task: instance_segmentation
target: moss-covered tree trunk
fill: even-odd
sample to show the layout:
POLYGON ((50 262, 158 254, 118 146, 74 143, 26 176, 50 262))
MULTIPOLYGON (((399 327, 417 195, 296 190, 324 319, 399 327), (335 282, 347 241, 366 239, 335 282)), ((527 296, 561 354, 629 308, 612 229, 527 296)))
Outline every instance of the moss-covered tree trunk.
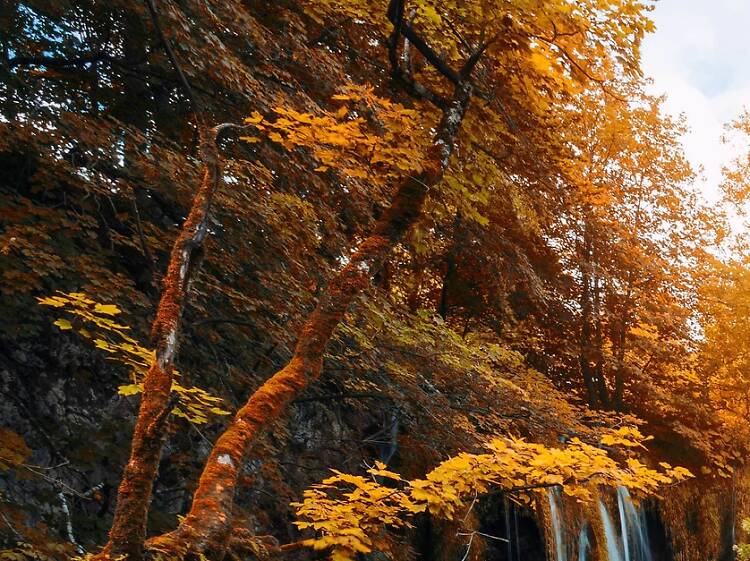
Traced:
POLYGON ((155 355, 144 381, 139 412, 132 439, 130 458, 125 467, 119 488, 114 519, 105 551, 112 558, 126 554, 131 561, 141 559, 153 484, 157 473, 166 434, 164 426, 170 411, 170 395, 173 378, 173 365, 177 350, 181 320, 190 286, 200 265, 203 242, 206 236, 210 206, 221 177, 221 165, 215 138, 220 130, 216 127, 202 134, 201 149, 204 167, 202 181, 193 199, 190 211, 173 246, 156 317, 152 326, 152 337, 155 344, 155 355))
POLYGON ((292 359, 257 389, 238 412, 216 443, 206 463, 193 499, 191 511, 174 532, 154 539, 149 544, 157 549, 204 554, 215 560, 222 559, 229 545, 232 529, 232 507, 239 473, 249 448, 259 434, 280 416, 290 402, 300 395, 321 373, 325 346, 355 297, 369 284, 372 277, 382 266, 391 251, 413 224, 420 218, 428 191, 441 180, 448 165, 459 129, 471 97, 472 87, 468 81, 459 83, 438 127, 422 173, 404 180, 397 190, 390 206, 376 224, 371 234, 363 241, 349 261, 332 279, 322 294, 317 306, 302 328, 292 359))

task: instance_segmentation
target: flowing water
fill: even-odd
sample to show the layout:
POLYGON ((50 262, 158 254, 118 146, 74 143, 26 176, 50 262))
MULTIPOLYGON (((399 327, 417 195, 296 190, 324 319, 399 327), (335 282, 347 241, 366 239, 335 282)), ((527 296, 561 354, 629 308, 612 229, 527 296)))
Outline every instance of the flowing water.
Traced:
MULTIPOLYGON (((617 520, 614 520, 605 503, 600 498, 598 506, 604 532, 606 550, 609 561, 653 561, 653 558, 648 535, 646 517, 644 510, 636 506, 626 487, 619 487, 616 494, 617 502, 617 520)), ((563 505, 560 489, 550 488, 547 493, 554 544, 555 561, 568 561, 568 546, 563 517, 563 505)), ((590 526, 587 520, 582 520, 577 542, 577 561, 588 561, 591 552, 590 533, 590 526)), ((571 544, 570 552, 575 552, 575 545, 571 544)))
POLYGON ((618 496, 618 503, 620 510, 621 523, 625 530, 623 533, 623 543, 625 551, 625 561, 652 561, 652 556, 645 519, 645 513, 642 508, 637 510, 626 487, 619 487, 617 492, 618 496))
POLYGON ((628 517, 626 513, 626 508, 624 505, 624 495, 621 493, 622 487, 618 487, 617 494, 617 498, 620 521, 620 534, 622 543, 623 557, 624 561, 631 561, 630 555, 629 538, 629 532, 628 517))
POLYGON ((598 506, 604 529, 607 553, 609 561, 623 561, 622 554, 617 533, 606 506, 600 498, 598 506))
POLYGON ((578 561, 587 561, 587 553, 590 549, 589 534, 589 527, 588 523, 584 521, 584 522, 581 526, 578 543, 578 561))
POLYGON ((556 557, 556 561, 567 561, 567 554, 565 537, 560 512, 560 491, 556 488, 548 488, 548 498, 551 516, 551 520, 554 537, 556 557))
POLYGON ((652 554, 648 536, 645 514, 642 508, 636 508, 626 487, 619 487, 617 491, 617 499, 619 519, 619 535, 607 508, 603 501, 599 500, 599 510, 603 525, 609 561, 652 561, 652 554))

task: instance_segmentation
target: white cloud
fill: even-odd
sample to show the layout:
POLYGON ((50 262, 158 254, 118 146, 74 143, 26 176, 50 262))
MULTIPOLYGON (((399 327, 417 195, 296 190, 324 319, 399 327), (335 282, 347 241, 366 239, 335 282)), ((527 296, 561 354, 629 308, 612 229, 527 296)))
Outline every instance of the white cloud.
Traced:
POLYGON ((750 17, 750 2, 742 0, 659 0, 652 15, 658 30, 646 38, 643 48, 643 66, 646 76, 653 78, 652 93, 668 95, 665 110, 675 115, 684 113, 691 131, 682 139, 686 154, 695 168, 703 167, 702 189, 709 200, 715 201, 719 195, 718 186, 721 180, 721 167, 737 154, 738 148, 720 144, 720 139, 726 123, 738 116, 744 106, 750 106, 750 49, 746 37, 746 27, 750 17))

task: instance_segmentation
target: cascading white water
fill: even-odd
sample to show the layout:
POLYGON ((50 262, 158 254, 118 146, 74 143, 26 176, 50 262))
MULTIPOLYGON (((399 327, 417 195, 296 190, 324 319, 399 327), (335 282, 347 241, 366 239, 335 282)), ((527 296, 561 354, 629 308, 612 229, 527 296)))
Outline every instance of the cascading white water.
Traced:
POLYGON ((630 561, 629 532, 629 527, 628 523, 629 519, 624 504, 624 498, 623 489, 627 494, 627 490, 623 487, 618 487, 617 492, 617 496, 620 524, 620 534, 622 542, 623 557, 625 561, 630 561))
POLYGON ((609 561, 623 561, 622 558, 620 546, 618 542, 618 537, 613 523, 606 506, 600 498, 598 505, 600 514, 604 529, 607 553, 609 561))
POLYGON ((636 508, 626 487, 619 487, 617 492, 622 531, 622 537, 625 561, 631 561, 631 552, 633 561, 652 561, 652 555, 648 535, 644 510, 639 508, 636 508))
POLYGON ((617 499, 619 515, 620 531, 619 536, 606 506, 600 499, 599 509, 604 528, 609 561, 652 561, 652 555, 648 535, 645 514, 643 510, 635 506, 626 487, 618 487, 617 492, 617 499))
POLYGON ((584 521, 584 522, 581 526, 578 543, 578 561, 587 561, 587 553, 590 548, 590 545, 588 531, 589 527, 588 523, 584 521))
POLYGON ((555 543, 556 561, 567 561, 567 555, 566 546, 559 505, 559 489, 548 488, 548 498, 551 516, 551 520, 555 543))
MULTIPOLYGON (((648 535, 645 513, 642 508, 637 508, 633 502, 626 487, 618 487, 617 492, 617 499, 619 519, 619 532, 604 502, 600 498, 598 505, 604 531, 608 561, 653 561, 648 535)), ((548 496, 555 549, 556 561, 567 561, 567 554, 565 534, 561 512, 561 496, 559 490, 548 489, 548 496)), ((577 561, 587 561, 587 555, 590 551, 589 530, 588 522, 583 519, 578 539, 578 554, 577 561)))

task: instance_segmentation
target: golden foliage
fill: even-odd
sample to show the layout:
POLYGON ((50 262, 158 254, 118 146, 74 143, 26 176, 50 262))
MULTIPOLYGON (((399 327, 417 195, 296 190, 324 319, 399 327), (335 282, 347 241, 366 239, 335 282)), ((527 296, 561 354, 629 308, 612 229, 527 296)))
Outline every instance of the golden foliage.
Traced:
MULTIPOLYGON (((661 463, 660 470, 651 469, 634 457, 627 457, 621 462, 615 461, 601 446, 593 446, 573 437, 563 448, 550 447, 518 438, 496 438, 487 444, 488 452, 483 454, 461 453, 441 463, 422 479, 404 480, 400 475, 387 470, 385 465, 379 462, 367 470, 369 477, 347 474, 334 470, 334 475, 305 491, 303 502, 292 504, 297 508, 298 528, 315 530, 319 536, 304 543, 317 550, 330 550, 331 558, 337 561, 353 560, 357 554, 388 548, 383 532, 387 527, 396 528, 408 526, 410 517, 425 511, 441 519, 452 520, 465 509, 467 500, 496 489, 516 495, 520 500, 528 501, 534 492, 557 485, 567 495, 583 502, 593 499, 592 490, 600 486, 616 487, 625 486, 639 496, 655 495, 661 486, 682 481, 693 476, 688 469, 661 463), (379 483, 380 479, 388 479, 389 485, 379 483)), ((646 439, 635 427, 622 427, 604 434, 599 444, 629 448, 642 447, 646 439)))
MULTIPOLYGON (((371 87, 350 85, 344 88, 342 93, 333 96, 332 101, 345 102, 334 112, 326 112, 320 115, 300 112, 284 107, 275 108, 276 120, 269 120, 256 111, 244 121, 265 135, 269 140, 279 144, 289 151, 299 147, 309 148, 320 164, 314 171, 323 172, 333 169, 352 179, 367 179, 380 184, 385 184, 408 173, 419 173, 428 136, 421 122, 420 112, 376 95, 371 87)), ((258 137, 244 136, 243 140, 253 143, 261 141, 258 137)))
MULTIPOLYGON (((130 368, 130 383, 118 386, 118 394, 125 396, 135 395, 142 391, 142 381, 154 357, 154 351, 144 347, 134 338, 129 335, 129 327, 116 322, 113 318, 122 312, 116 305, 98 303, 82 293, 59 293, 52 296, 36 298, 39 304, 59 309, 71 315, 75 322, 75 326, 68 318, 58 318, 54 323, 61 331, 73 330, 93 343, 95 347, 109 354, 108 359, 125 365, 130 368)), ((185 386, 180 381, 180 373, 175 370, 172 390, 179 399, 179 404, 173 410, 174 415, 185 419, 193 423, 200 424, 208 422, 210 415, 226 415, 230 413, 222 408, 223 400, 198 387, 185 386)))

